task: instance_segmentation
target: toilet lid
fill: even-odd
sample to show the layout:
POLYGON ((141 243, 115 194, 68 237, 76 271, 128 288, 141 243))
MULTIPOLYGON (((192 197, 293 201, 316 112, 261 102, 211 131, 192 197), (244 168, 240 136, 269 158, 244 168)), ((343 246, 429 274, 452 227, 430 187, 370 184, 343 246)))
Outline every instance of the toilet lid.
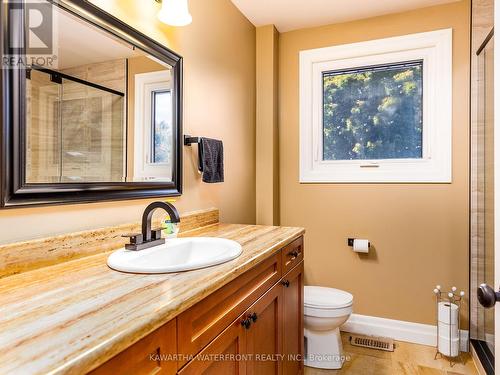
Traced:
POLYGON ((304 286, 304 305, 308 307, 321 308, 325 309, 340 308, 351 306, 353 301, 353 297, 350 293, 337 289, 325 287, 315 286, 304 286))

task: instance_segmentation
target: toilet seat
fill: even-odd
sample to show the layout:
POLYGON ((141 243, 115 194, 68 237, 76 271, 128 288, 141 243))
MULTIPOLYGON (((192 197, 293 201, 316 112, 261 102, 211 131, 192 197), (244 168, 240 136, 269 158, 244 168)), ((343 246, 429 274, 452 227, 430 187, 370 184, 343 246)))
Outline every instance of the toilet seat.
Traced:
POLYGON ((309 316, 320 317, 338 317, 348 315, 352 313, 353 296, 349 293, 338 289, 318 286, 304 286, 304 314, 309 316))

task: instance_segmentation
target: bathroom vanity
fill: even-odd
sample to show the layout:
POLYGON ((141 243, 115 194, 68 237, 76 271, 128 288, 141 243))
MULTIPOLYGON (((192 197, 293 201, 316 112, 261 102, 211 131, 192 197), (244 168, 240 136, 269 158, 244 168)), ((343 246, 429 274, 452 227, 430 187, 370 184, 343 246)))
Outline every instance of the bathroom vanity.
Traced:
POLYGON ((206 373, 229 374, 249 373, 254 374, 297 374, 302 371, 303 339, 303 238, 299 237, 232 281, 205 298, 121 353, 94 370, 92 374, 128 373, 133 374, 197 374, 206 373))
MULTIPOLYGON (((297 228, 216 223, 182 233, 181 237, 216 237, 230 239, 242 244, 242 253, 238 258, 217 266, 192 271, 154 275, 132 274, 114 271, 106 265, 108 251, 1 278, 0 287, 1 314, 0 373, 16 373, 171 374, 230 373, 267 374, 296 374, 302 372, 303 338, 303 228, 297 228)), ((15 252, 22 253, 21 245, 33 251, 37 243, 18 245, 15 252)), ((49 248, 57 245, 46 240, 44 244, 49 248)), ((6 248, 2 252, 7 255, 11 249, 6 248)))

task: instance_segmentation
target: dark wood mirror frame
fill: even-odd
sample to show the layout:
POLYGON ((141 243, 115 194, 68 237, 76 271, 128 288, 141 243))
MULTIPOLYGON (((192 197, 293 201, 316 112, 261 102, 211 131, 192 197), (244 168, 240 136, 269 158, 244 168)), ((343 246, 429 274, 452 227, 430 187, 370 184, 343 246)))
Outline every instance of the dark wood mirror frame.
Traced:
MULTIPOLYGON (((171 65, 174 77, 173 84, 175 94, 173 98, 174 140, 174 154, 172 182, 117 182, 95 183, 43 183, 30 184, 25 182, 25 85, 26 69, 3 69, 0 74, 1 96, 0 170, 0 208, 13 208, 23 206, 82 203, 109 200, 119 200, 166 196, 179 196, 182 192, 182 86, 183 62, 182 57, 89 2, 72 0, 51 1, 51 3, 108 32, 139 48, 145 52, 171 65)), ((13 37, 12 32, 16 38, 24 38, 24 24, 9 25, 9 12, 12 2, 2 2, 0 12, 1 25, 0 36, 0 45, 3 58, 5 43, 13 37)))

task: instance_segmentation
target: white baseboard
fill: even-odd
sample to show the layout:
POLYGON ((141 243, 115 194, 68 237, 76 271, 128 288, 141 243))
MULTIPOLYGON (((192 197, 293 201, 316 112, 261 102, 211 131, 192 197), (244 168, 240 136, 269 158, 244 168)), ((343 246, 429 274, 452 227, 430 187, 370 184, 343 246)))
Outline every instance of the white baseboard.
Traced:
MULTIPOLYGON (((436 346, 437 338, 437 330, 436 326, 410 322, 376 317, 356 314, 352 314, 348 321, 341 327, 341 331, 358 334, 389 337, 396 340, 431 346, 436 346)), ((469 341, 469 332, 466 330, 461 330, 461 350, 467 353, 469 341)))

